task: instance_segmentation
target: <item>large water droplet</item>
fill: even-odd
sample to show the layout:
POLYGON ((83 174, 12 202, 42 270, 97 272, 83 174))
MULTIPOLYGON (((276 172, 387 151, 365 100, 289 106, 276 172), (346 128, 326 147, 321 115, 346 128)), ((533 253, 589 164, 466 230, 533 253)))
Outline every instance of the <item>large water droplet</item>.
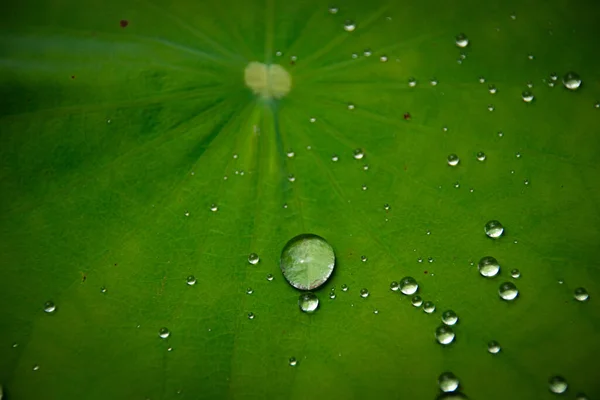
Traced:
POLYGON ((259 256, 255 253, 250 253, 248 257, 248 262, 253 265, 256 265, 259 261, 260 260, 259 256))
POLYGON ((457 377, 451 372, 444 372, 439 376, 438 380, 438 384, 440 388, 443 392, 453 392, 458 389, 459 381, 457 377))
POLYGON ((573 72, 568 72, 563 78, 563 84, 567 89, 574 90, 578 89, 581 85, 582 81, 580 77, 577 73, 573 72))
POLYGON ((186 278, 186 283, 191 286, 196 284, 196 278, 192 275, 191 275, 186 278))
POLYGON ((567 390, 568 386, 567 381, 561 376, 554 376, 549 379, 549 388, 553 393, 560 394, 564 393, 567 390))
POLYGON ((423 303, 423 301, 421 297, 417 295, 414 295, 411 300, 411 304, 416 307, 420 307, 423 303))
POLYGON ((456 38, 455 42, 457 46, 461 48, 465 48, 469 43, 469 40, 465 34, 461 33, 456 37, 456 38))
POLYGON ((578 287, 580 288, 575 289, 574 294, 574 298, 579 301, 584 302, 582 301, 586 301, 589 299, 589 295, 586 289, 582 287, 578 287))
POLYGON ((55 304, 51 301, 47 301, 44 305, 44 311, 47 313, 51 313, 55 312, 56 308, 55 304))
POLYGON ((417 282, 414 278, 410 277, 404 277, 400 282, 400 290, 403 294, 407 295, 411 295, 415 293, 418 289, 418 284, 417 282))
POLYGON ((458 322, 458 317, 456 313, 452 310, 448 310, 442 313, 442 322, 447 325, 454 325, 458 322))
POLYGON ((455 334, 453 330, 450 326, 442 325, 436 329, 435 334, 436 340, 441 344, 445 345, 449 344, 454 340, 455 336, 455 334))
POLYGON ((492 354, 497 354, 499 351, 500 353, 501 348, 500 344, 497 341, 493 340, 489 342, 487 346, 488 350, 488 352, 492 354))
POLYGON ((304 293, 300 295, 298 303, 300 309, 304 312, 309 313, 314 312, 318 308, 319 302, 318 297, 314 293, 308 292, 309 293, 304 293))
POLYGON ((360 290, 360 296, 364 298, 366 298, 369 296, 369 292, 368 289, 364 288, 360 290))
POLYGON ((344 24, 344 30, 348 31, 346 32, 351 32, 355 30, 356 28, 356 24, 354 21, 350 20, 346 20, 344 24))
POLYGON ((448 165, 453 166, 459 165, 458 164, 460 160, 459 157, 455 154, 450 154, 449 156, 448 154, 447 161, 448 165))
POLYGON ((498 221, 496 220, 492 220, 490 221, 489 221, 485 224, 484 229, 486 235, 491 238, 496 238, 500 237, 503 233, 504 229, 502 224, 498 221))
POLYGON ((159 337, 165 339, 169 337, 170 336, 170 332, 168 328, 164 327, 163 327, 159 329, 159 337))
POLYGON ((311 290, 319 287, 324 284, 331 275, 333 271, 335 263, 335 255, 333 249, 329 243, 323 238, 313 234, 302 234, 291 239, 285 246, 281 255, 280 267, 284 276, 289 283, 297 289, 306 290, 311 290))
POLYGON ((500 266, 498 262, 495 258, 490 256, 486 256, 481 259, 478 264, 478 268, 481 275, 485 277, 493 277, 497 275, 500 269, 500 266))
POLYGON ((518 291, 517 286, 510 282, 503 282, 499 287, 499 288, 498 292, 501 298, 505 300, 510 301, 514 299, 518 296, 518 291))
POLYGON ((434 312, 435 310, 435 304, 431 301, 425 301, 423 304, 423 311, 426 313, 430 314, 434 312))

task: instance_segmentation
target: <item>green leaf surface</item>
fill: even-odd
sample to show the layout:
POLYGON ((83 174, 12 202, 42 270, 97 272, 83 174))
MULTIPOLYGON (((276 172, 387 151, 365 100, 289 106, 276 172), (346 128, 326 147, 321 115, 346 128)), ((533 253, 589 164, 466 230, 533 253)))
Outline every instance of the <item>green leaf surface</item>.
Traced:
POLYGON ((369 398, 435 399, 440 393, 436 379, 447 370, 459 377, 461 393, 473 399, 553 399, 548 380, 558 374, 568 381, 567 399, 580 392, 600 399, 596 365, 600 352, 600 275, 597 256, 600 239, 600 127, 600 69, 598 4, 587 1, 516 2, 343 1, 334 15, 323 1, 64 0, 57 2, 25 0, 8 4, 0 18, 0 251, 1 257, 0 382, 6 399, 66 399, 369 398), (319 291, 320 309, 309 315, 298 310, 299 291, 287 284, 278 266, 282 249, 292 237, 308 232, 326 238, 336 252, 336 271, 319 291), (291 76, 291 91, 279 101, 258 98, 244 83, 244 69, 252 62, 281 65, 291 76), (390 290, 390 283, 410 275, 418 281, 420 297, 437 305, 432 315, 412 306, 409 297, 390 290), (445 347, 434 336, 444 310, 457 312, 456 339, 445 347), (495 256, 502 268, 495 278, 482 278, 476 264, 483 256, 495 256), (504 281, 514 282, 520 293, 514 301, 502 301, 497 290, 504 281), (573 70, 584 79, 578 91, 566 90, 559 77, 573 70), (498 240, 487 238, 483 228, 489 220, 499 220, 506 230, 498 240), (462 32, 470 39, 467 48, 457 48, 454 38, 462 32), (591 294, 585 303, 573 299, 578 286, 591 294), (486 350, 491 339, 503 348, 495 355, 486 350), (452 168, 446 161, 449 154, 457 154, 461 161, 452 168), (536 96, 530 104, 521 99, 526 89, 536 96), (47 300, 57 305, 53 313, 43 312, 47 300), (255 266, 247 261, 251 252, 261 257, 255 266), (345 20, 357 23, 353 32, 344 29, 345 20), (516 280, 508 273, 516 267, 522 275, 516 280), (166 339, 158 336, 163 326, 171 333, 166 339), (365 150, 362 159, 353 157, 357 148, 365 150), (196 285, 185 282, 193 274, 196 285))

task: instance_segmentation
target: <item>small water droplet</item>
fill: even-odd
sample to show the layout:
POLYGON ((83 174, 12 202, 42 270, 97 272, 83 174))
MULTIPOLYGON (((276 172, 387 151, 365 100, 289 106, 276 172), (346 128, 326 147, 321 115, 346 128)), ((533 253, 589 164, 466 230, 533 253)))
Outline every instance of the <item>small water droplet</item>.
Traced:
POLYGON ((382 55, 381 57, 380 55, 380 62, 384 63, 388 61, 388 57, 386 55, 382 55))
POLYGON ((196 278, 192 275, 188 276, 186 279, 187 286, 188 285, 192 286, 196 284, 196 278))
POLYGON ((101 293, 105 293, 107 292, 107 288, 104 286, 103 285, 100 289, 101 293))
POLYGON ((47 301, 44 305, 44 311, 47 313, 51 313, 55 312, 56 308, 56 305, 51 301, 47 301))
POLYGON ((595 108, 600 109, 600 101, 597 101, 594 105, 595 108))
POLYGON ((165 339, 169 337, 171 333, 170 332, 168 328, 164 327, 163 327, 159 329, 159 337, 163 339, 165 339))
POLYGON ((390 290, 394 291, 395 292, 399 290, 399 285, 397 281, 392 281, 390 284, 390 290))
POLYGON ((582 287, 578 287, 580 288, 575 289, 574 293, 574 297, 576 300, 581 302, 586 301, 589 299, 589 295, 586 289, 582 287))
POLYGON ((484 231, 487 236, 491 238, 498 238, 503 234, 504 230, 503 226, 499 221, 495 220, 491 220, 486 223, 484 227, 484 231))
POLYGON ((528 81, 526 84, 526 86, 530 89, 532 89, 534 85, 533 84, 531 81, 528 81))
POLYGON ((568 388, 568 384, 566 380, 561 376, 554 376, 549 379, 549 388, 553 393, 560 394, 564 393, 567 389, 568 388))
POLYGON ((438 384, 441 390, 446 393, 453 392, 457 390, 459 385, 459 381, 457 377, 451 372, 444 372, 439 376, 438 380, 438 384))
POLYGON ((339 158, 337 155, 333 155, 331 159, 332 159, 333 162, 337 162, 339 159, 339 158))
POLYGON ((491 94, 495 94, 497 93, 497 89, 495 85, 491 84, 488 87, 489 93, 491 94))
POLYGON ((442 322, 447 325, 455 325, 458 321, 458 317, 456 313, 452 310, 447 310, 442 313, 442 322))
POLYGON ((456 45, 461 48, 465 48, 469 44, 469 40, 465 34, 464 33, 460 33, 460 34, 456 36, 455 41, 456 45))
POLYGON ((368 186, 365 184, 362 185, 362 190, 365 191, 368 189, 368 186))
POLYGON ((248 287, 246 291, 247 294, 249 295, 253 294, 253 289, 250 287, 248 287))
POLYGON ((491 112, 493 112, 495 110, 495 106, 491 104, 490 103, 487 107, 487 109, 491 112))
POLYGON ((316 118, 314 117, 312 117, 308 120, 312 123, 315 123, 316 122, 316 118))
POLYGON ((353 110, 355 109, 355 105, 353 103, 349 103, 347 106, 348 110, 353 110))
POLYGON ((368 289, 364 288, 360 290, 360 296, 364 298, 366 298, 369 296, 369 292, 368 289))
POLYGON ((238 157, 239 157, 237 153, 234 153, 233 156, 234 159, 238 159, 238 157))
POLYGON ((421 257, 420 257, 416 260, 420 263, 424 262, 423 261, 423 258, 421 257))
POLYGON ((517 297, 519 293, 517 287, 513 283, 509 282, 503 282, 499 287, 498 293, 503 300, 509 301, 513 300, 517 297))
POLYGON ((581 85, 582 81, 580 77, 577 73, 573 72, 568 72, 563 78, 563 84, 567 89, 572 90, 577 90, 581 85))
POLYGON ((358 54, 356 53, 352 53, 352 56, 350 56, 354 59, 357 59, 358 58, 358 54))
POLYGON ((496 354, 500 352, 501 348, 500 344, 497 341, 493 340, 489 342, 487 346, 488 352, 492 354, 496 354))
POLYGON ((308 292, 300 295, 298 303, 300 310, 306 313, 312 313, 317 309, 319 304, 319 299, 314 293, 308 292))
POLYGON ((289 360, 289 365, 293 367, 297 365, 297 361, 295 357, 291 357, 289 360))
POLYGON ((589 398, 583 393, 578 393, 575 398, 575 400, 589 400, 589 398))
POLYGON ((365 171, 369 169, 369 165, 367 164, 366 163, 363 167, 363 171, 364 169, 365 171))
POLYGON ((409 87, 415 87, 417 83, 416 79, 411 77, 410 79, 409 77, 408 83, 409 87))
POLYGON ((435 304, 431 301, 425 301, 423 304, 423 311, 426 313, 430 314, 434 312, 435 310, 435 304))
POLYGON ((364 156, 364 151, 362 149, 358 148, 356 149, 355 149, 353 153, 353 157, 357 160, 359 160, 363 158, 364 156))
POLYGON ((330 299, 334 299, 336 298, 336 294, 334 289, 332 288, 329 294, 330 299))
POLYGON ((500 270, 500 266, 498 262, 495 258, 490 256, 485 257, 481 258, 478 264, 478 268, 481 275, 485 277, 493 277, 497 275, 500 270))
POLYGON ((213 203, 210 207, 210 209, 213 213, 214 212, 218 211, 218 207, 217 205, 213 203))
POLYGON ((295 156, 295 152, 293 150, 289 149, 286 154, 287 154, 287 157, 292 158, 295 156))
POLYGON ((460 184, 458 181, 454 183, 454 187, 458 189, 459 187, 460 189, 460 184))
POLYGON ((35 364, 33 367, 33 371, 38 371, 40 367, 38 366, 40 365, 35 364))
POLYGON ((167 350, 168 352, 172 352, 173 348, 172 347, 168 347, 167 350))
POLYGON ((341 287, 342 291, 347 292, 349 288, 347 285, 348 284, 342 284, 341 287))
POLYGON ((364 262, 366 262, 368 260, 367 256, 363 255, 361 257, 361 261, 364 262))
POLYGON ((428 262, 431 263, 434 261, 433 257, 428 257, 428 262))
POLYGON ((273 281, 274 277, 272 274, 267 274, 266 279, 269 281, 273 281))
POLYGON ((400 285, 400 291, 405 295, 411 295, 417 292, 418 288, 418 284, 416 280, 413 278, 409 276, 402 278, 399 285, 400 285))
POLYGON ((500 131, 496 134, 500 137, 503 137, 503 133, 504 132, 500 131))
POLYGON ((443 132, 448 132, 448 127, 447 126, 443 126, 442 128, 443 132))
POLYGON ((391 209, 390 205, 386 203, 385 205, 384 203, 384 210, 389 211, 391 209))
POLYGON ((533 101, 534 99, 534 95, 529 91, 525 91, 523 92, 522 93, 522 98, 524 102, 529 103, 533 101))
POLYGON ((517 279, 520 277, 520 273, 519 269, 515 269, 511 270, 511 274, 510 272, 512 278, 517 279))
POLYGON ((481 76, 479 78, 479 83, 480 83, 482 84, 486 82, 486 81, 485 77, 481 76))
POLYGON ((12 347, 14 348, 18 347, 18 343, 14 342, 16 343, 13 343, 12 347))
POLYGON ((344 30, 348 31, 346 32, 351 32, 355 30, 356 28, 356 24, 354 21, 350 20, 346 20, 344 24, 344 30))
POLYGON ((458 156, 457 155, 452 153, 453 154, 448 155, 447 160, 448 165, 453 166, 454 166, 458 165, 460 160, 458 156))
POLYGON ((249 314, 248 312, 248 319, 252 320, 252 319, 256 318, 255 317, 254 313, 250 312, 249 314))
POLYGON ((480 152, 477 153, 476 157, 478 161, 483 161, 487 158, 486 157, 485 153, 480 151, 480 152))
POLYGON ((435 331, 435 336, 437 341, 441 344, 445 345, 449 344, 454 340, 455 336, 453 329, 449 326, 444 325, 440 325, 435 331))
POLYGON ((534 55, 530 53, 527 55, 527 57, 529 60, 533 60, 534 59, 534 55))
POLYGON ((329 8, 329 12, 332 14, 337 14, 339 10, 339 8, 335 6, 330 6, 329 8))
POLYGON ((276 51, 275 55, 278 57, 280 57, 284 54, 280 51, 276 51))
POLYGON ((291 173, 288 177, 288 179, 290 182, 294 182, 296 179, 294 175, 292 174, 291 173))
POLYGON ((420 307, 423 303, 423 301, 421 297, 417 295, 414 295, 411 300, 411 304, 416 307, 420 307))
POLYGON ((248 257, 248 262, 253 265, 256 265, 260 260, 259 256, 255 253, 250 253, 248 257))
POLYGON ((287 209, 288 208, 288 204, 286 203, 284 203, 283 206, 284 209, 287 209))

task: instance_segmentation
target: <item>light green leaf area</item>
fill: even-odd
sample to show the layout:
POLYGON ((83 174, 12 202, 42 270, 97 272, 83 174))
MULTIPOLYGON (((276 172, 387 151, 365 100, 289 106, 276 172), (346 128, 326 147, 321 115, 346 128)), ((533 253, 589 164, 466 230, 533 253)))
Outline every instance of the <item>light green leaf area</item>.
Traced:
POLYGON ((547 382, 557 374, 567 379, 567 399, 581 392, 600 399, 596 365, 600 351, 600 273, 597 254, 600 241, 600 106, 600 69, 598 5, 591 2, 528 2, 339 1, 337 14, 323 1, 64 0, 57 2, 25 0, 9 4, 0 16, 0 270, 0 382, 6 399, 213 399, 225 398, 434 399, 441 393, 436 378, 447 370, 460 378, 460 391, 471 399, 553 399, 547 382), (302 313, 297 306, 300 292, 286 282, 279 268, 281 250, 290 239, 306 232, 326 238, 337 254, 335 273, 316 293, 321 302, 316 313, 302 313), (411 275, 419 283, 418 295, 437 306, 431 315, 412 305, 409 297, 390 290, 390 283, 411 275), (434 339, 443 312, 450 308, 459 316, 454 342, 444 347, 434 339), (476 268, 483 256, 494 256, 502 267, 498 276, 484 279, 476 268), (255 87, 245 86, 245 70, 251 62, 281 65, 253 74, 255 87), (582 76, 582 86, 573 92, 562 86, 561 77, 571 70, 582 76), (502 282, 514 282, 520 295, 512 301, 503 301, 497 292, 502 282), (483 233, 489 219, 503 223, 505 234, 495 241, 483 233), (583 303, 573 299, 577 287, 584 287, 591 297, 583 303), (467 48, 456 47, 455 38, 462 32, 470 39, 467 48), (492 339, 502 347, 496 355, 486 350, 492 339), (526 89, 536 96, 529 104, 521 99, 526 89), (451 153, 461 159, 454 168, 446 162, 451 153), (57 306, 52 314, 42 310, 48 300, 57 306), (249 253, 259 254, 259 264, 248 263, 249 253), (346 20, 357 23, 353 32, 343 29, 346 20), (171 333, 166 339, 158 336, 163 326, 171 333), (509 275, 515 267, 522 273, 517 280, 509 275), (354 158, 355 149, 365 150, 362 159, 354 158), (186 284, 192 274, 198 283, 186 284))

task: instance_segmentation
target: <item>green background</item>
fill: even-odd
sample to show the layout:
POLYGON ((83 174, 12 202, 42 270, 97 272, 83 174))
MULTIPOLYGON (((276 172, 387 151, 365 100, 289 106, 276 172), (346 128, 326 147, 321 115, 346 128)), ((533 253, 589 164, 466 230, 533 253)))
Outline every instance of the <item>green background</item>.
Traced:
POLYGON ((338 14, 328 13, 329 3, 314 1, 23 0, 4 5, 0 31, 0 381, 7 399, 393 398, 432 399, 438 395, 437 376, 448 369, 460 378, 463 393, 473 399, 551 399, 547 379, 558 373, 568 380, 567 399, 579 392, 600 399, 597 366, 600 349, 599 279, 600 201, 598 154, 600 149, 600 68, 598 6, 592 1, 338 1, 338 14), (277 260, 286 241, 301 233, 314 233, 326 238, 336 251, 338 265, 331 279, 318 291, 320 309, 310 316, 297 310, 298 292, 284 281, 277 260), (277 104, 257 100, 243 83, 243 70, 249 61, 280 63, 292 74, 292 91, 277 104), (391 281, 415 276, 422 298, 434 301, 438 309, 431 316, 411 306, 409 299, 388 289, 391 281), (442 311, 451 308, 459 314, 455 343, 445 347, 434 342, 442 311), (500 300, 496 290, 514 268, 521 269, 520 296, 513 303, 500 300), (485 280, 471 263, 488 254, 499 259, 501 276, 485 280), (486 239, 482 228, 489 219, 500 219, 507 229, 501 240, 486 239), (583 86, 573 93, 562 86, 560 77, 572 69, 582 76, 583 86), (591 294, 588 303, 575 302, 572 291, 582 285, 591 294), (460 50, 453 40, 462 31, 470 38, 470 47, 460 50), (535 101, 526 105, 520 97, 531 80, 535 101), (495 356, 486 351, 487 341, 498 340, 503 350, 495 356), (42 311, 45 301, 54 300, 58 311, 50 315, 42 311), (444 160, 452 152, 462 159, 453 169, 444 160), (347 18, 358 22, 354 33, 342 29, 347 18), (553 71, 560 75, 555 88, 545 84, 553 71), (366 156, 358 162, 351 155, 356 148, 364 149, 366 156), (246 260, 252 251, 262 259, 255 267, 246 260), (157 337, 162 326, 172 331, 168 340, 157 337), (188 274, 197 276, 196 286, 185 285, 188 274), (479 150, 488 154, 483 164, 474 158, 479 150), (488 93, 488 83, 498 86, 497 95, 488 93), (335 300, 327 296, 331 287, 338 288, 335 300), (371 292, 367 299, 358 296, 363 287, 371 292), (295 367, 288 366, 290 356, 299 359, 295 367))

